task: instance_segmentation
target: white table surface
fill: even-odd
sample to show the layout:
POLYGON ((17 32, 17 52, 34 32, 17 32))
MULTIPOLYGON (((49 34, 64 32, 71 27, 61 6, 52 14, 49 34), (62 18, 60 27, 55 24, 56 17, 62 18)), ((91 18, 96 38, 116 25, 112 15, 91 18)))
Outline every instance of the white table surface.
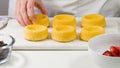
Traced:
POLYGON ((88 51, 14 51, 12 54, 11 58, 7 63, 0 65, 0 68, 100 68, 100 67, 96 65, 90 57, 88 51))
MULTIPOLYGON (((1 29, 1 33, 6 33, 12 35, 16 40, 15 44, 14 45, 13 49, 18 50, 47 50, 45 49, 51 50, 49 49, 53 50, 57 50, 62 49, 62 50, 71 49, 79 49, 84 50, 86 49, 87 51, 88 47, 87 49, 88 45, 88 42, 87 42, 80 40, 79 39, 79 35, 78 37, 77 39, 71 42, 66 43, 62 43, 51 40, 50 35, 48 39, 43 41, 37 42, 31 42, 24 39, 23 34, 24 27, 20 26, 17 21, 13 19, 14 20, 10 20, 7 26, 7 27, 2 30, 1 29)), ((118 31, 118 24, 116 23, 120 23, 120 18, 106 18, 106 28, 105 26, 106 33, 117 33, 118 31)), ((80 32, 81 29, 80 24, 80 19, 82 18, 76 18, 77 20, 77 32, 78 36, 80 32)), ((49 28, 49 32, 51 32, 51 28, 49 28)), ((51 17, 50 20, 52 19, 51 17)))

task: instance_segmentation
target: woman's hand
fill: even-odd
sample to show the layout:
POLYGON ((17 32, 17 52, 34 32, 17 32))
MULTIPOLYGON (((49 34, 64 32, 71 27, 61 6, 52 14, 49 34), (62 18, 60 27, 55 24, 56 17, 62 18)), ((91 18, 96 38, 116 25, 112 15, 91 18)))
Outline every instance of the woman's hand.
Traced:
POLYGON ((35 22, 36 19, 34 9, 34 7, 36 7, 41 10, 41 11, 43 14, 47 14, 47 11, 44 7, 41 2, 41 0, 17 0, 16 5, 15 14, 16 18, 21 25, 24 26, 31 24, 32 24, 28 18, 29 15, 35 22))

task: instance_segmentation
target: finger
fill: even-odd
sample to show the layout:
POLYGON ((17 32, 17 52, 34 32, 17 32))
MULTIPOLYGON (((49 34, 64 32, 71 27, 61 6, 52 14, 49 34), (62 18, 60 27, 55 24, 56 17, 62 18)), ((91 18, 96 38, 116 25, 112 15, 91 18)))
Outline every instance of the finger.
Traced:
POLYGON ((35 0, 30 0, 32 1, 28 1, 27 6, 27 11, 30 17, 35 21, 36 21, 36 19, 34 9, 35 0))
POLYGON ((27 0, 21 0, 21 5, 20 12, 22 13, 20 13, 24 22, 25 26, 31 24, 31 23, 28 18, 27 9, 26 10, 27 0))
POLYGON ((20 10, 17 8, 20 8, 20 0, 17 0, 16 3, 15 13, 15 17, 20 25, 25 26, 24 22, 20 14, 20 10))
POLYGON ((25 26, 25 25, 21 19, 23 18, 16 17, 16 18, 18 22, 21 26, 25 26), (21 23, 20 24, 20 22, 21 22, 21 23))
POLYGON ((48 13, 46 9, 45 8, 42 3, 40 3, 36 2, 35 5, 38 9, 40 9, 43 14, 47 15, 48 13))

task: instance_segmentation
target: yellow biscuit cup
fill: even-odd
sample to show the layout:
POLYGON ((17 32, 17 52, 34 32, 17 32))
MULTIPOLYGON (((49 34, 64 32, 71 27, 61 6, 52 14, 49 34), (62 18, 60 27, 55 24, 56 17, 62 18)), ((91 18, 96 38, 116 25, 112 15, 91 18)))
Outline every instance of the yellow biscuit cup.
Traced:
POLYGON ((76 27, 76 20, 74 16, 66 14, 60 14, 55 16, 54 17, 52 23, 52 25, 53 27, 61 25, 70 25, 76 27))
POLYGON ((46 26, 40 25, 29 25, 25 27, 24 32, 24 38, 31 41, 38 41, 42 40, 47 39, 48 35, 48 28, 46 26))
POLYGON ((50 22, 48 16, 43 14, 37 14, 35 15, 37 19, 35 20, 37 21, 34 21, 30 19, 31 20, 33 24, 38 25, 43 25, 48 27, 49 25, 50 27, 50 22))
POLYGON ((53 40, 61 42, 68 42, 76 39, 76 31, 74 27, 72 26, 65 25, 63 26, 57 26, 52 29, 52 33, 51 36, 53 40))
POLYGON ((99 26, 104 27, 106 25, 105 18, 103 15, 97 14, 89 14, 87 15, 82 17, 81 23, 82 27, 91 26, 99 26))
POLYGON ((85 40, 83 41, 88 41, 92 38, 98 35, 103 34, 105 33, 105 29, 103 27, 97 26, 86 26, 88 27, 83 27, 80 33, 80 39, 85 40))

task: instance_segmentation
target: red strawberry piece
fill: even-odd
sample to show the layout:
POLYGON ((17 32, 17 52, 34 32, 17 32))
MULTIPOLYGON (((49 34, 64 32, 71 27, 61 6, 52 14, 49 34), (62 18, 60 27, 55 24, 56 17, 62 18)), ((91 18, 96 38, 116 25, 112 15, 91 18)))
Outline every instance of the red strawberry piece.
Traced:
POLYGON ((120 56, 120 44, 119 46, 115 46, 119 51, 119 58, 120 56))
POLYGON ((119 51, 120 53, 120 45, 118 46, 113 46, 116 47, 119 51))
POLYGON ((103 55, 108 56, 112 56, 112 53, 111 52, 107 50, 107 51, 104 52, 103 55))
POLYGON ((120 45, 115 45, 117 46, 112 46, 115 47, 120 51, 120 45))
POLYGON ((111 46, 110 48, 110 52, 111 52, 113 56, 119 56, 119 52, 118 48, 114 47, 116 46, 111 46))

